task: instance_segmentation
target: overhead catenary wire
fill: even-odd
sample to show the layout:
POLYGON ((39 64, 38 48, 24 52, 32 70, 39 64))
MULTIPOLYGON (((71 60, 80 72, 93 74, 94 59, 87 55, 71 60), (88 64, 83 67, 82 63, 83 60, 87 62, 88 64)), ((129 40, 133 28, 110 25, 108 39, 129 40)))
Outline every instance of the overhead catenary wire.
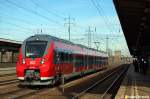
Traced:
MULTIPOLYGON (((103 11, 104 13, 103 9, 102 9, 100 4, 94 0, 91 0, 92 3, 97 10, 99 14, 103 19, 104 22, 106 26, 110 32, 109 35, 110 33, 113 34, 112 28, 108 25, 111 23, 109 23, 109 19, 106 17, 102 15, 105 15, 101 12, 103 11)), ((106 39, 105 37, 106 41, 106 50, 108 53, 107 49, 108 51, 108 39, 112 38, 113 37, 108 37, 108 33, 106 39)))
MULTIPOLYGON (((117 24, 114 26, 118 25, 120 28, 121 29, 122 29, 121 26, 119 19, 117 18, 116 22, 117 20, 117 24)), ((98 1, 103 2, 107 0, 98 0, 97 3, 98 1)), ((113 6, 113 1, 110 2, 112 2, 112 6, 115 8, 114 4, 113 6)), ((114 9, 115 13, 117 13, 116 10, 115 11, 114 9)), ((100 4, 100 3, 99 2, 99 4, 100 4)))
MULTIPOLYGON (((27 26, 31 24, 36 25, 28 20, 25 20, 21 18, 16 18, 18 17, 11 16, 6 13, 4 14, 6 15, 2 15, 1 13, 0 18, 0 19, 3 18, 4 18, 4 20, 1 21, 2 25, 4 23, 10 25, 11 27, 11 28, 1 27, 1 31, 2 30, 5 28, 5 30, 10 30, 8 31, 12 30, 16 30, 21 32, 22 31, 27 32, 31 31, 30 32, 34 30, 34 29, 31 28, 30 30, 28 27, 24 27, 24 25, 18 25, 16 22, 19 22, 27 24, 27 26), (7 17, 8 19, 7 21, 5 20, 7 17), (14 20, 15 22, 15 23, 13 22, 14 20), (8 22, 9 19, 10 21, 8 22), (13 28, 16 27, 18 28, 13 28)), ((48 27, 47 28, 47 29, 52 30, 52 29, 57 29, 57 30, 57 32, 58 34, 60 31, 58 31, 59 29, 56 28, 59 28, 57 27, 50 27, 52 28, 48 27)), ((65 33, 63 32, 61 30, 61 34, 62 33, 65 33)))
MULTIPOLYGON (((26 23, 26 24, 36 24, 33 22, 33 19, 28 19, 28 20, 27 19, 24 19, 20 17, 16 17, 16 16, 14 16, 13 14, 10 15, 10 13, 7 13, 6 11, 5 12, 1 10, 0 12, 0 18, 8 18, 11 19, 12 21, 14 20, 19 22, 20 21, 20 22, 26 23), (13 20, 12 19, 13 19, 13 20)), ((14 7, 11 6, 9 6, 10 9, 14 9, 14 7)), ((38 21, 36 21, 36 23, 41 24, 41 22, 38 21)), ((3 5, 0 5, 0 9, 2 9, 3 5)), ((42 23, 43 24, 43 23, 42 23)))
POLYGON ((25 30, 26 31, 31 32, 31 29, 18 25, 17 24, 5 21, 1 21, 4 23, 9 25, 14 26, 20 29, 21 28, 25 30))
POLYGON ((39 5, 38 3, 33 0, 30 0, 30 2, 31 2, 38 7, 47 12, 59 18, 64 19, 64 17, 63 16, 52 11, 44 7, 39 5))
POLYGON ((94 0, 91 0, 92 3, 97 10, 99 14, 103 19, 105 25, 108 29, 110 32, 111 33, 113 33, 107 21, 103 15, 101 11, 98 6, 94 0))
MULTIPOLYGON (((29 32, 32 33, 32 32, 35 32, 33 28, 24 27, 24 25, 22 25, 21 26, 15 23, 10 22, 10 21, 9 22, 4 20, 3 21, 1 21, 1 23, 7 24, 11 26, 11 28, 5 28, 5 27, 1 27, 1 32, 3 28, 5 28, 4 30, 9 30, 10 32, 11 30, 16 30, 20 32, 22 31, 25 31, 23 33, 25 32, 25 33, 28 32, 29 33, 29 32), (14 27, 16 27, 15 29, 14 27)), ((59 33, 59 32, 64 33, 64 32, 61 31, 58 31, 59 29, 57 29, 57 33, 59 33)), ((53 30, 54 28, 46 28, 50 30, 53 30)), ((20 22, 21 20, 17 20, 15 19, 15 21, 17 21, 20 22)), ((3 33, 3 34, 5 34, 3 33)), ((14 19, 13 19, 14 20, 14 19)), ((26 23, 27 24, 27 23, 26 23)), ((8 34, 7 35, 8 35, 8 34)))
POLYGON ((14 21, 15 19, 15 21, 27 24, 33 24, 33 23, 27 20, 26 20, 12 16, 5 15, 1 16, 0 14, 0 17, 8 18, 8 20, 11 19, 9 20, 14 21))
MULTIPOLYGON (((47 12, 57 17, 63 19, 67 19, 65 18, 64 17, 64 16, 49 10, 50 9, 48 9, 44 7, 39 5, 40 4, 34 1, 36 0, 30 0, 33 4, 47 12)), ((86 28, 80 25, 73 25, 77 27, 78 28, 83 29, 86 28)))
MULTIPOLYGON (((27 32, 31 32, 31 29, 28 28, 17 24, 16 23, 12 23, 4 20, 1 20, 0 23, 3 24, 7 24, 11 26, 12 28, 7 28, 9 27, 5 28, 7 27, 0 27, 1 28, 1 32, 3 31, 3 29, 8 31, 9 29, 9 31, 12 30, 16 30, 16 29, 19 30, 27 32), (15 29, 13 27, 17 27, 15 29)), ((9 35, 11 33, 1 33, 0 34, 5 35, 9 35)), ((1 19, 3 17, 1 16, 0 16, 1 19)))
MULTIPOLYGON (((4 19, 8 18, 8 21, 10 18, 11 21, 15 21, 24 23, 29 25, 30 24, 34 24, 35 25, 34 21, 33 23, 32 21, 34 20, 29 20, 18 17, 11 15, 5 12, 1 13, 0 11, 0 17, 2 18, 6 18, 4 19)), ((36 23, 41 24, 39 21, 36 21, 36 23)), ((1 7, 0 6, 0 8, 1 8, 1 7)))
MULTIPOLYGON (((96 3, 97 3, 97 6, 100 8, 104 15, 105 15, 107 22, 109 22, 109 24, 111 24, 110 26, 112 30, 116 30, 116 26, 118 26, 117 28, 118 28, 117 31, 120 34, 120 29, 122 31, 122 28, 119 19, 117 18, 117 20, 115 20, 116 24, 115 24, 114 25, 112 24, 112 20, 110 20, 112 18, 108 16, 107 17, 105 11, 103 10, 102 5, 100 4, 100 2, 104 2, 104 0, 95 0, 96 3), (99 2, 98 1, 99 1, 99 2)), ((116 10, 114 10, 116 14, 116 10)), ((114 5, 112 5, 114 7, 114 5)), ((122 33, 123 34, 123 33, 122 33)), ((124 35, 123 36, 124 36, 124 35)))
POLYGON ((101 11, 102 14, 103 12, 103 17, 106 21, 107 19, 107 23, 111 30, 112 32, 113 29, 112 22, 113 21, 109 19, 112 19, 108 16, 106 14, 102 7, 102 5, 96 0, 95 1, 96 5, 97 3, 97 8, 98 6, 101 11))
MULTIPOLYGON (((12 26, 13 27, 17 27, 20 31, 25 31, 25 32, 29 31, 27 32, 31 31, 30 32, 34 31, 32 28, 30 29, 26 27, 23 26, 25 25, 21 25, 21 26, 17 24, 18 22, 21 23, 19 22, 27 24, 28 27, 30 24, 34 24, 34 25, 36 24, 30 21, 32 20, 26 20, 19 17, 14 17, 12 14, 11 16, 7 13, 5 12, 3 12, 3 14, 5 13, 5 15, 4 15, 1 14, 0 18, 1 17, 3 17, 5 19, 1 21, 4 21, 0 23, 3 23, 8 24, 12 26), (5 18, 11 19, 10 20, 8 23, 8 19, 6 22, 5 18), (13 22, 16 21, 15 23, 13 22), (16 24, 16 22, 17 22, 17 23, 16 24)), ((1 7, 3 6, 1 5, 0 5, 1 7)), ((11 6, 10 6, 11 8, 13 7, 11 6)), ((40 21, 35 21, 38 22, 40 21)), ((16 30, 15 28, 14 29, 16 30)), ((12 29, 12 30, 13 30, 13 29, 12 29)))
POLYGON ((53 20, 46 16, 37 12, 35 12, 35 11, 25 7, 17 4, 9 0, 6 0, 6 2, 19 8, 24 10, 28 12, 36 15, 44 19, 54 23, 58 25, 62 25, 62 24, 54 20, 53 20))
MULTIPOLYGON (((36 12, 37 11, 35 11, 24 6, 19 5, 15 2, 10 0, 6 0, 7 3, 11 5, 26 11, 30 13, 34 14, 40 17, 41 17, 46 20, 51 21, 54 23, 58 24, 60 26, 64 26, 62 24, 56 21, 52 20, 51 20, 46 16, 36 12)), ((33 24, 27 20, 24 20, 23 18, 23 20, 19 18, 18 21, 23 21, 23 22, 28 24, 30 23, 33 24)), ((83 26, 79 26, 78 24, 77 28, 79 28, 83 29, 83 26)), ((54 14, 56 15, 54 16, 59 16, 57 17, 64 18, 62 16, 54 14)), ((33 1, 35 4, 41 7, 40 5, 33 1)), ((47 8, 43 7, 42 7, 43 10, 47 8)), ((12 18, 15 19, 16 21, 16 18, 12 18)), ((48 13, 48 8, 47 11, 48 13)), ((33 0, 31 0, 31 1, 32 1, 33 0)), ((42 24, 43 24, 43 23, 42 22, 42 24)))

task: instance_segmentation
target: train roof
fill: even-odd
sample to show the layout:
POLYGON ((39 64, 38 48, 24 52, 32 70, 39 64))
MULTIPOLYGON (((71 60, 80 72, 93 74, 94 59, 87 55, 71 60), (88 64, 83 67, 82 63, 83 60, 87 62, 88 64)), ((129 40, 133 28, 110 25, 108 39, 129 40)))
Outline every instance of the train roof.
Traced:
POLYGON ((90 48, 81 44, 76 44, 70 41, 58 38, 50 35, 44 34, 35 34, 35 35, 28 38, 23 42, 30 41, 37 40, 41 41, 39 40, 44 41, 46 41, 44 40, 48 41, 52 40, 65 43, 78 46, 82 48, 83 48, 94 51, 99 52, 103 55, 101 56, 105 56, 108 57, 107 53, 103 51, 95 50, 97 49, 90 48))
POLYGON ((36 34, 33 36, 31 36, 24 41, 30 41, 37 40, 41 41, 40 40, 44 41, 42 40, 46 41, 44 40, 48 41, 51 40, 64 42, 67 43, 74 44, 74 43, 67 40, 61 39, 50 35, 44 34, 36 34))

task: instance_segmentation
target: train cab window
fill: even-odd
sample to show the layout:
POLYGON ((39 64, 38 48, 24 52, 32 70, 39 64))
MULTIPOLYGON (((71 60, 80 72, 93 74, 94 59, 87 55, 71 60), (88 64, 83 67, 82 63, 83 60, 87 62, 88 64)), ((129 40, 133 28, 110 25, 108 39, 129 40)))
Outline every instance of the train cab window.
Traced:
POLYGON ((25 56, 29 58, 35 58, 42 57, 44 54, 47 44, 47 42, 45 41, 30 41, 26 43, 26 48, 25 46, 26 49, 25 56))

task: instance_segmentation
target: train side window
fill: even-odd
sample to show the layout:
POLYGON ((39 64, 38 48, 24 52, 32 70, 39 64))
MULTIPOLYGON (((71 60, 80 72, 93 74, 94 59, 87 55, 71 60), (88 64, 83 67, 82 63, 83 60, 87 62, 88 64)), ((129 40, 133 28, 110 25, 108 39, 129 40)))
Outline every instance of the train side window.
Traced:
POLYGON ((86 66, 90 65, 88 64, 89 62, 88 63, 89 59, 87 55, 86 58, 86 66))
POLYGON ((98 57, 98 64, 101 64, 101 59, 102 58, 98 57))
POLYGON ((68 60, 71 64, 73 61, 73 55, 71 54, 69 54, 68 58, 70 59, 68 60))
POLYGON ((68 53, 62 52, 60 52, 54 51, 54 62, 55 64, 60 63, 69 63, 73 62, 73 55, 68 53))
POLYGON ((65 53, 63 52, 58 53, 60 54, 60 62, 63 63, 65 62, 65 53))
POLYGON ((84 56, 82 55, 81 65, 84 66, 84 56))
POLYGON ((81 65, 81 57, 78 55, 76 55, 75 58, 75 66, 77 67, 81 65))
POLYGON ((92 65, 90 64, 91 62, 91 56, 88 56, 88 66, 92 65))
POLYGON ((68 63, 69 57, 68 59, 69 55, 68 53, 64 53, 64 63, 68 63))
POLYGON ((86 66, 85 59, 86 58, 84 54, 83 56, 83 66, 86 66))
POLYGON ((61 63, 68 63, 69 61, 69 54, 64 52, 61 52, 60 56, 61 58, 61 63))
POLYGON ((57 64, 57 53, 58 52, 54 51, 54 56, 53 54, 54 58, 54 64, 57 64))
POLYGON ((64 53, 64 58, 63 63, 66 63, 67 61, 67 57, 68 59, 67 53, 64 53))
POLYGON ((79 59, 77 55, 75 57, 75 65, 77 68, 78 64, 79 59))
POLYGON ((98 57, 96 57, 96 65, 98 65, 99 64, 98 59, 98 57))

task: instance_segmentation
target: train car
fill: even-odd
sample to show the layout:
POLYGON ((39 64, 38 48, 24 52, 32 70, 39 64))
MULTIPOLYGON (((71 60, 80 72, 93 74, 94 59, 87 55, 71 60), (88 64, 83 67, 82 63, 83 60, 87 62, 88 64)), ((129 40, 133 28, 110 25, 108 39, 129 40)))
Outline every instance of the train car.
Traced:
POLYGON ((108 56, 105 52, 101 52, 94 49, 92 49, 82 45, 72 43, 72 42, 54 37, 49 35, 40 34, 29 37, 23 43, 19 53, 18 60, 16 68, 17 77, 20 81, 21 84, 26 85, 46 85, 53 84, 62 77, 62 76, 66 78, 71 77, 75 75, 81 75, 81 74, 89 72, 98 70, 104 68, 108 63, 108 56))

